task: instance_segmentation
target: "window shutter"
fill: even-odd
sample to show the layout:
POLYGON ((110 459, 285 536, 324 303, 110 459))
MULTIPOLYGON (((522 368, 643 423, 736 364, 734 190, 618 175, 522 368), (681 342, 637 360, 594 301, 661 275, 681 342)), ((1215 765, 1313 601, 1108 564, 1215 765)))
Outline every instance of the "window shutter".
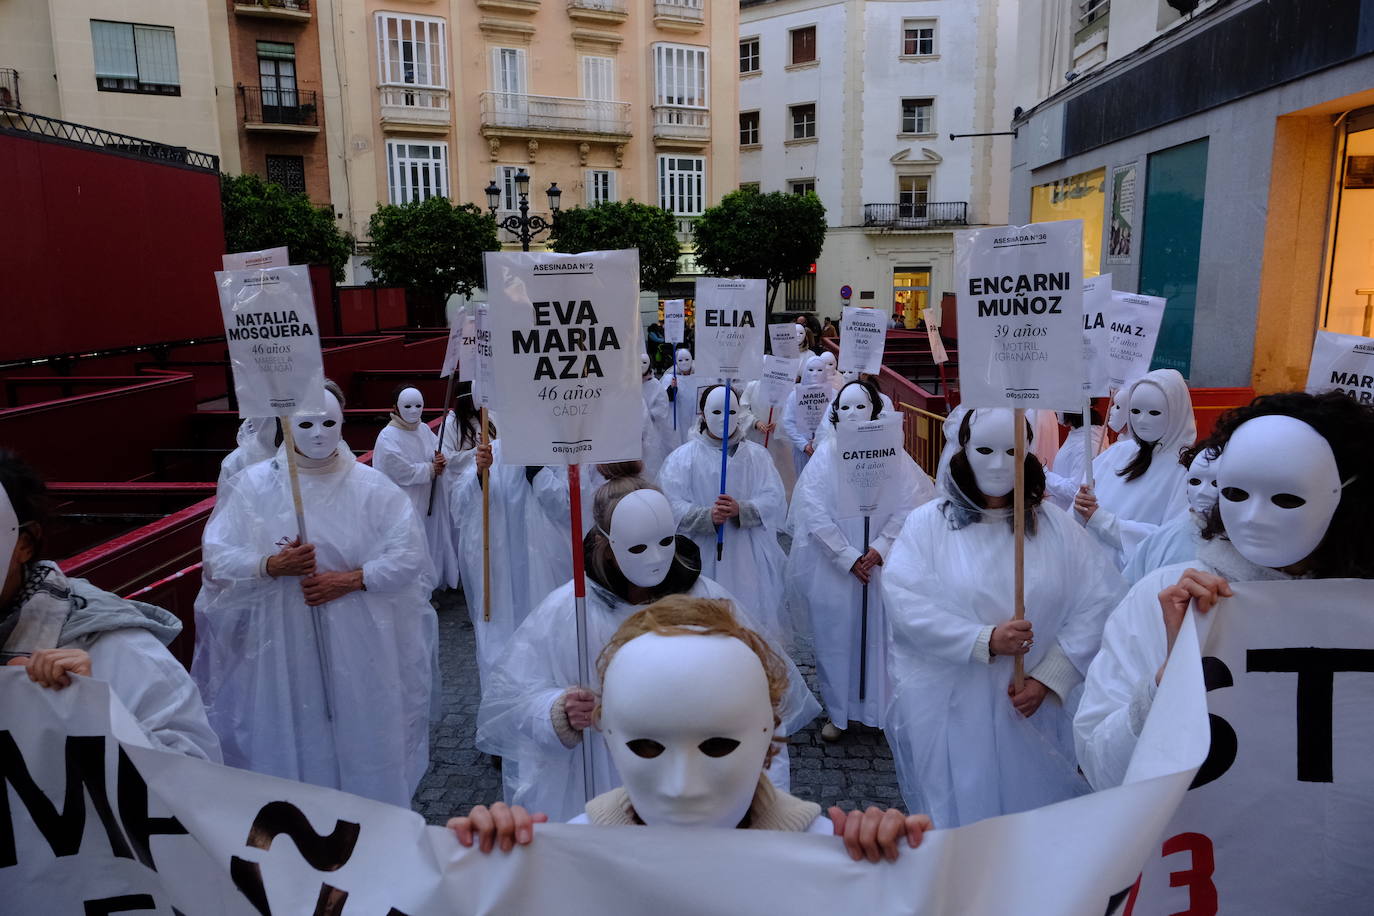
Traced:
POLYGON ((170 28, 134 26, 133 31, 138 60, 139 80, 143 83, 173 86, 179 85, 178 66, 174 31, 170 28))
POLYGON ((138 75, 133 30, 129 24, 91 20, 91 29, 94 52, 95 73, 97 77, 128 79, 136 79, 138 75))

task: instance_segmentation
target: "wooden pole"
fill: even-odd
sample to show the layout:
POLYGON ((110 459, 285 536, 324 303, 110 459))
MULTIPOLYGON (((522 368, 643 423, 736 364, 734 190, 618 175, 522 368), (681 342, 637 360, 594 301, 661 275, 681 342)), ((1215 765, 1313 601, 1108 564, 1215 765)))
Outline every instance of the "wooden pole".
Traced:
MULTIPOLYGON (((580 685, 586 689, 591 689, 591 682, 586 607, 586 589, 582 537, 580 465, 574 464, 568 466, 571 541, 572 551, 578 667, 580 685)), ((585 735, 580 743, 583 766, 585 800, 589 801, 595 796, 594 763, 589 735, 585 735)))
MULTIPOLYGON (((491 622, 491 582, 489 469, 484 469, 480 472, 481 480, 482 501, 483 579, 483 622, 491 622)), ((480 444, 486 447, 489 443, 488 408, 483 406, 480 410, 480 444)))
MULTIPOLYGON (((442 408, 441 425, 439 430, 438 445, 435 455, 437 458, 442 452, 442 444, 446 429, 449 406, 452 402, 455 383, 458 374, 456 368, 449 376, 442 408)), ((432 516, 437 485, 437 475, 432 475, 428 498, 427 516, 432 516)))
MULTIPOLYGON (((767 421, 766 420, 766 425, 771 425, 773 420, 774 412, 774 407, 770 405, 767 421)), ((763 444, 767 449, 771 435, 771 430, 765 433, 765 438, 763 444)))
MULTIPOLYGON (((1093 440, 1091 419, 1092 411, 1092 395, 1085 395, 1085 402, 1082 417, 1082 422, 1087 428, 1086 435, 1091 443, 1093 440)), ((1095 452, 1085 448, 1086 454, 1085 458, 1084 481, 1089 488, 1094 487, 1093 464, 1095 452)))
MULTIPOLYGON (((281 418, 280 425, 283 433, 290 486, 298 528, 298 544, 302 546, 309 542, 303 509, 293 432, 289 418, 281 418)), ((332 689, 329 674, 328 648, 325 642, 320 607, 310 607, 312 626, 316 642, 317 658, 322 684, 325 716, 328 721, 333 722, 332 689)))
MULTIPOLYGON (((1024 408, 1014 408, 1015 439, 1014 452, 1015 469, 1013 506, 1014 518, 1014 620, 1023 620, 1025 615, 1024 587, 1025 509, 1025 488, 1024 465, 1026 453, 1026 425, 1024 408)), ((1014 662, 1014 687, 1018 693, 1022 690, 1024 682, 1024 655, 1016 655, 1014 662)))

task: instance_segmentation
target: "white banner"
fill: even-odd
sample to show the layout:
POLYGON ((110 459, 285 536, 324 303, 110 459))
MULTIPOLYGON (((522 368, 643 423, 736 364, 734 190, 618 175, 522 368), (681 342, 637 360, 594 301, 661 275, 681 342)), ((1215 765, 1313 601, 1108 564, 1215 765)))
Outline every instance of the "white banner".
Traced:
POLYGON ((322 356, 308 268, 300 266, 274 269, 250 269, 215 272, 239 412, 242 418, 273 416, 286 417, 301 413, 322 414, 325 410, 322 356))
POLYGON ((494 382, 492 335, 489 326, 489 303, 479 303, 476 307, 476 313, 472 320, 474 338, 472 363, 476 364, 476 377, 471 378, 474 400, 479 409, 492 407, 491 393, 494 382))
POLYGON ((637 250, 575 253, 487 252, 485 256, 489 299, 487 317, 493 382, 487 392, 502 419, 502 461, 520 465, 549 465, 608 462, 637 459, 642 455, 639 423, 626 421, 642 414, 637 250))
POLYGON ((876 309, 868 307, 845 306, 842 311, 838 365, 840 371, 853 370, 867 374, 877 374, 881 371, 887 333, 888 317, 876 309))
POLYGON ((927 325, 926 332, 931 347, 932 359, 936 365, 942 365, 948 361, 948 355, 943 342, 938 326, 931 326, 927 325))
POLYGON ((1113 291, 1109 325, 1111 332, 1108 348, 1109 383, 1112 389, 1120 389, 1149 372, 1166 303, 1164 298, 1113 291))
POLYGON ((763 359, 763 365, 758 392, 759 402, 773 408, 782 406, 791 392, 796 387, 799 358, 788 359, 773 355, 766 355, 763 359))
POLYGON ((289 266, 288 247, 277 247, 258 251, 223 254, 222 259, 222 266, 225 271, 248 269, 282 268, 289 266))
POLYGON ((476 303, 472 307, 464 309, 460 315, 460 330, 458 363, 459 381, 475 382, 478 374, 477 325, 477 312, 485 307, 485 303, 476 303))
POLYGON ((1292 914, 1318 916, 1369 912, 1374 893, 1374 870, 1367 861, 1374 844, 1374 633, 1367 579, 1232 583, 1234 595, 1200 623, 1212 739, 1210 753, 1146 866, 1132 916, 1164 916, 1177 913, 1292 914))
POLYGON ((1310 394, 1330 390, 1340 391, 1365 404, 1374 403, 1374 338, 1318 330, 1314 342, 1306 388, 1310 394))
POLYGON ((1084 373, 1083 394, 1090 397, 1104 397, 1110 395, 1108 355, 1111 333, 1109 324, 1112 306, 1111 274, 1105 274, 1086 279, 1083 285, 1083 327, 1082 336, 1084 373))
POLYGON ((462 349, 465 311, 460 309, 454 318, 448 334, 440 377, 447 378, 460 366, 460 354, 462 349))
POLYGON ((792 322, 768 324, 767 330, 771 352, 774 356, 799 358, 803 332, 799 325, 792 322))
POLYGON ((681 344, 685 339, 685 299, 671 299, 664 302, 664 333, 665 341, 672 344, 681 344))
POLYGON ((803 384, 796 387, 796 414, 799 425, 808 435, 814 437, 816 431, 825 417, 835 392, 829 385, 821 384, 807 385, 803 384))
POLYGON ((955 232, 958 294, 959 368, 962 403, 970 407, 1030 407, 1073 410, 1082 409, 1082 220, 1060 221, 955 232))
POLYGON ((904 456, 902 415, 893 412, 864 423, 844 435, 842 446, 838 437, 834 442, 838 517, 848 518, 885 514, 896 497, 893 485, 899 470, 899 462, 904 456))
POLYGON ((764 330, 766 315, 766 284, 764 280, 708 278, 696 279, 695 318, 695 357, 694 372, 708 379, 735 379, 748 381, 759 377, 762 365, 764 330))

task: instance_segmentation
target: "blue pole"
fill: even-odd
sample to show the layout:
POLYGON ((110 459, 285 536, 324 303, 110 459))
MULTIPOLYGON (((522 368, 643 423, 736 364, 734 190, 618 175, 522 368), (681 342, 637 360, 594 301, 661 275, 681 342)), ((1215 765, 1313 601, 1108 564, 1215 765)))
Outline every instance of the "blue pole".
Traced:
MULTIPOLYGON (((730 436, 730 409, 731 379, 725 379, 725 388, 724 422, 722 439, 721 454, 720 495, 726 495, 728 464, 728 443, 730 436)), ((717 525, 716 540, 716 555, 718 563, 723 557, 724 524, 717 525)))

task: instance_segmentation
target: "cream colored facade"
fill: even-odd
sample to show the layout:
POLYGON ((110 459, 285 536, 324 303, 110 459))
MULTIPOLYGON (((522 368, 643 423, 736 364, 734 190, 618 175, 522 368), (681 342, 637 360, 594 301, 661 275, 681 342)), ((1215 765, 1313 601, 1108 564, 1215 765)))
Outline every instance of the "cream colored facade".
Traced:
POLYGON ((365 241, 369 218, 379 204, 444 192, 451 200, 486 205, 485 188, 494 180, 504 185, 518 167, 531 174, 531 212, 547 215, 546 187, 557 182, 565 209, 590 203, 597 183, 612 199, 662 203, 688 217, 738 186, 737 62, 738 4, 696 0, 317 0, 333 203, 348 231, 365 241), (667 168, 677 189, 690 186, 690 194, 661 197, 660 170, 667 168))

